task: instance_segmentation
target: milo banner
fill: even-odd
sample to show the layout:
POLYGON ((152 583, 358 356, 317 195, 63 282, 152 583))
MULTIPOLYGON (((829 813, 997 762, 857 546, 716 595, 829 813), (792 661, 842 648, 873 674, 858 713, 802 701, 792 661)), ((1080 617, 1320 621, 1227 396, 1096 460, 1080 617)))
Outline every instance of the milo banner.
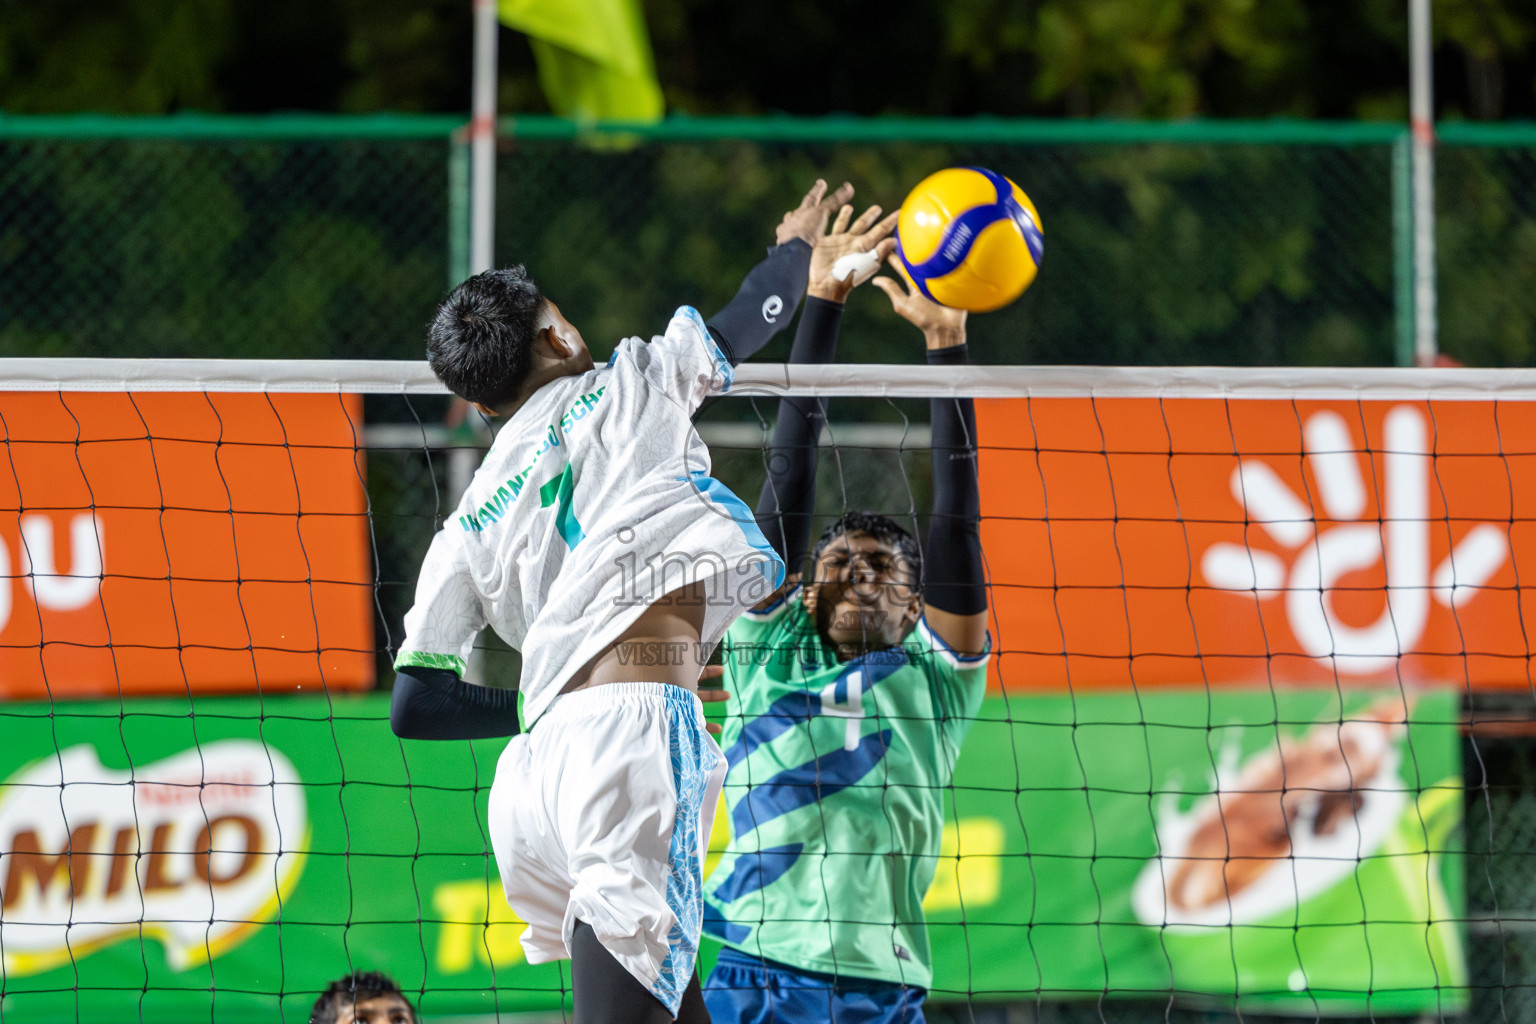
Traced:
MULTIPOLYGON (((952 816, 927 902, 936 960, 935 999, 1168 998, 1305 1013, 1410 1013, 1454 1010, 1464 1004, 1459 758, 1453 695, 1323 690, 991 697, 970 735, 948 803, 952 816)), ((401 743, 388 732, 386 697, 161 700, 65 705, 8 704, 0 725, 0 1015, 7 1021, 304 1021, 318 990, 351 969, 391 972, 429 1017, 558 1009, 569 986, 565 965, 526 965, 485 834, 486 800, 501 743, 401 743)), ((712 843, 726 841, 722 814, 712 843)))

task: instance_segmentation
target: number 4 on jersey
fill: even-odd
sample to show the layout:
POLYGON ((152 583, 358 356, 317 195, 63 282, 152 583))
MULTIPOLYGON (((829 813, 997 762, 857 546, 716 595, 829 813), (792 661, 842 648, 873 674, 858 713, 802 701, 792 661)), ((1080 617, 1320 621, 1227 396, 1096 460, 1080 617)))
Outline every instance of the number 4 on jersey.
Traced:
POLYGON ((853 751, 859 748, 861 727, 865 713, 863 701, 864 681, 863 669, 859 668, 832 682, 823 688, 821 695, 821 713, 826 716, 846 718, 844 750, 853 751), (843 698, 839 700, 839 689, 843 698))
POLYGON ((584 538, 584 533, 572 509, 572 501, 574 486, 574 464, 567 464, 563 472, 557 477, 544 484, 540 489, 541 509, 555 505, 556 528, 568 547, 572 549, 584 538))

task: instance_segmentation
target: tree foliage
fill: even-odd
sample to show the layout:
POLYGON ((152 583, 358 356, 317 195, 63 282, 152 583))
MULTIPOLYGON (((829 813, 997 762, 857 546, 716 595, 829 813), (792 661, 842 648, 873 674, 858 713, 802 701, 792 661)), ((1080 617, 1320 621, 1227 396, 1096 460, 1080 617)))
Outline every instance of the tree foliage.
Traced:
MULTIPOLYGON (((1406 3, 1401 0, 911 0, 844 0, 835 4, 806 0, 647 0, 645 7, 662 84, 672 108, 697 114, 761 112, 1029 116, 1403 117, 1406 112, 1406 3)), ((460 0, 104 0, 88 5, 0 4, 0 95, 8 112, 98 111, 156 113, 192 108, 214 111, 454 111, 468 107, 469 4, 460 0)), ((1527 0, 1435 0, 1437 92, 1441 116, 1488 119, 1536 117, 1536 5, 1527 0)), ((505 110, 545 110, 527 41, 503 31, 502 99, 505 110)))
MULTIPOLYGON (((728 143, 602 147, 516 141, 501 155, 499 258, 528 260, 599 345, 656 327, 676 303, 723 304, 785 204, 818 175, 848 177, 866 200, 894 207, 911 184, 940 165, 973 162, 995 166, 1024 183, 1044 213, 1048 254, 1040 283, 1017 306, 979 321, 976 344, 985 359, 1003 362, 1390 363, 1395 335, 1391 158, 1389 147, 766 145, 728 143)), ((447 252, 446 144, 140 142, 9 143, 0 153, 0 344, 4 354, 417 356, 420 326, 441 291, 447 252)), ((658 70, 672 107, 678 111, 1137 117, 1404 116, 1406 7, 1402 0, 917 0, 895 10, 885 1, 647 0, 658 70)), ((107 0, 82 7, 0 5, 0 94, 11 112, 226 110, 460 110, 467 106, 468 4, 457 0, 246 0, 107 0)), ((1536 255, 1535 169, 1527 152, 1441 150, 1441 344, 1472 363, 1536 362, 1536 292, 1526 286, 1536 255)), ((1536 112, 1536 7, 1527 0, 1435 0, 1441 114, 1498 118, 1536 112)), ((847 330, 845 357, 889 362, 890 312, 865 295, 847 330)), ((503 109, 542 107, 527 44, 503 33, 503 109)))
MULTIPOLYGON (((708 0, 650 0, 648 5, 662 79, 674 106, 696 112, 889 113, 936 115, 1182 117, 1404 117, 1407 109, 1407 25, 1405 0, 968 0, 962 4, 927 0, 897 7, 874 0, 718 4, 708 0)), ((1442 115, 1490 119, 1536 116, 1536 62, 1530 45, 1536 29, 1536 6, 1525 0, 1436 0, 1437 87, 1442 115)))

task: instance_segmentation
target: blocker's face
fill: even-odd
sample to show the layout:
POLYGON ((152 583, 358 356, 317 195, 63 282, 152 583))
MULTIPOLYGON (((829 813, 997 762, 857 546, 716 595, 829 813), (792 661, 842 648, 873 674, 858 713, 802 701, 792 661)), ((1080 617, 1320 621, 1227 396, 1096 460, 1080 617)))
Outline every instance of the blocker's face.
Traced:
POLYGON ((922 610, 914 567, 887 544, 864 534, 846 534, 829 543, 816 560, 813 582, 804 589, 803 600, 824 642, 837 648, 843 658, 899 644, 915 624, 922 610))
POLYGON ((358 1001, 354 1004, 349 1001, 344 1003, 337 1016, 336 1024, 416 1024, 416 1019, 409 1005, 401 996, 392 993, 370 999, 358 1001))

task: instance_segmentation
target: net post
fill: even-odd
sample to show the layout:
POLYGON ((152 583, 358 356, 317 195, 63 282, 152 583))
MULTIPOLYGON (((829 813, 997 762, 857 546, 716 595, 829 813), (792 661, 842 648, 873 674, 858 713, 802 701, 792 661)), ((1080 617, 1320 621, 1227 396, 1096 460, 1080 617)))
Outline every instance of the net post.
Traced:
POLYGON ((474 0, 473 117, 470 130, 474 169, 472 200, 471 251, 471 273, 481 273, 494 265, 495 143, 498 69, 498 20, 495 0, 474 0))
POLYGON ((1415 313, 1415 358, 1419 366, 1432 366, 1438 353, 1435 248, 1434 170, 1434 131, 1432 105, 1432 56, 1430 0, 1410 0, 1411 133, 1412 137, 1413 171, 1415 313))

